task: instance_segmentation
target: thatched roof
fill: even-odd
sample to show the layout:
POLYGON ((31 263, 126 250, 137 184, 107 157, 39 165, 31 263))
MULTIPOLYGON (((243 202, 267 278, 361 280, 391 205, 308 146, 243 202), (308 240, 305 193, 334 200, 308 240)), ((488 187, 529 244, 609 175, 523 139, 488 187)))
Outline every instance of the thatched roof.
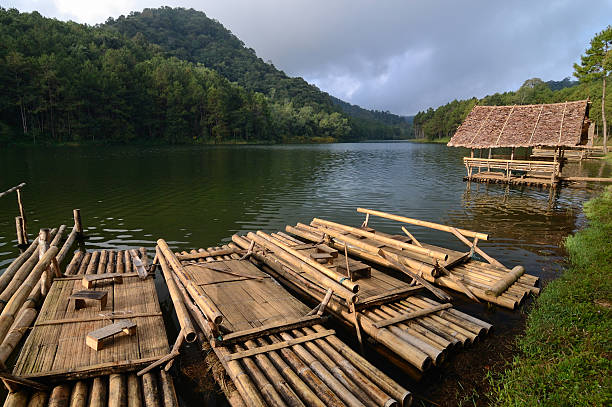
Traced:
POLYGON ((589 122, 588 115, 589 100, 551 104, 503 106, 475 106, 450 140, 448 146, 474 148, 521 147, 539 146, 570 147, 578 145, 585 141, 589 122))

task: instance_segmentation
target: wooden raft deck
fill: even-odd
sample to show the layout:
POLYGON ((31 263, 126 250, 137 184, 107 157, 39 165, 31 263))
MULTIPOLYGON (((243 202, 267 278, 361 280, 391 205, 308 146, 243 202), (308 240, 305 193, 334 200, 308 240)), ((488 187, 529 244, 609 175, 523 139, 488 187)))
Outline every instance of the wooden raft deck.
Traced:
POLYGON ((13 370, 14 375, 29 378, 39 378, 50 382, 91 377, 104 374, 136 370, 166 355, 169 350, 165 329, 154 282, 151 276, 143 280, 132 269, 132 256, 127 252, 96 251, 83 254, 78 251, 67 269, 67 277, 55 278, 32 330, 25 343, 13 370), (85 274, 112 273, 121 273, 122 283, 111 280, 97 282, 91 290, 107 292, 107 304, 101 311, 98 304, 75 310, 69 299, 71 294, 85 289, 82 281, 85 274), (101 349, 96 351, 87 346, 85 339, 89 333, 117 321, 126 319, 133 321, 136 325, 135 335, 119 334, 105 340, 101 349))
POLYGON ((298 224, 297 226, 288 226, 286 230, 309 241, 320 241, 325 234, 333 235, 332 246, 343 251, 345 243, 350 254, 389 268, 398 269, 390 260, 398 262, 422 274, 424 278, 433 283, 510 309, 516 309, 531 293, 539 294, 538 277, 528 274, 522 274, 498 295, 492 295, 486 292, 498 282, 508 277, 512 271, 485 254, 491 262, 485 262, 474 259, 472 252, 461 252, 420 242, 419 247, 448 256, 446 260, 437 260, 427 255, 417 253, 382 242, 376 238, 397 240, 405 244, 416 246, 410 239, 377 231, 368 227, 357 228, 364 232, 371 233, 373 237, 367 238, 355 232, 349 233, 344 225, 315 219, 311 225, 298 224), (378 253, 382 249, 390 259, 384 258, 378 253))
POLYGON ((287 292, 284 288, 250 261, 240 257, 246 253, 234 245, 175 253, 164 251, 165 241, 159 240, 158 251, 169 263, 176 281, 187 282, 187 289, 203 314, 207 313, 193 296, 209 299, 213 305, 204 307, 217 310, 222 314, 221 323, 213 323, 214 318, 209 318, 207 326, 202 326, 204 332, 213 345, 213 350, 237 389, 239 401, 231 399, 230 404, 254 406, 277 405, 341 406, 345 405, 406 406, 411 403, 411 394, 339 340, 334 331, 327 328, 321 315, 307 315, 310 309, 287 292), (221 250, 226 250, 225 255, 210 255, 221 250))
MULTIPOLYGON (((357 298, 352 302, 345 299, 339 291, 335 291, 328 305, 331 313, 347 326, 355 326, 356 319, 358 327, 357 335, 359 340, 361 328, 378 346, 382 345, 419 370, 424 371, 433 365, 440 365, 447 357, 449 352, 478 340, 488 332, 492 326, 487 323, 453 309, 451 304, 443 304, 421 295, 423 286, 411 286, 407 283, 349 257, 349 269, 357 270, 369 268, 369 275, 359 276, 352 281, 358 285, 357 298)), ((317 258, 321 243, 309 244, 281 232, 269 235, 259 232, 245 237, 234 236, 233 241, 241 247, 249 247, 251 240, 255 242, 255 258, 267 265, 266 271, 271 273, 284 284, 313 301, 321 301, 326 291, 325 280, 316 279, 316 271, 304 266, 307 258, 317 258)), ((340 281, 345 279, 347 257, 337 252, 320 266, 339 273, 340 281)), ((326 252, 334 249, 326 245, 326 252)))

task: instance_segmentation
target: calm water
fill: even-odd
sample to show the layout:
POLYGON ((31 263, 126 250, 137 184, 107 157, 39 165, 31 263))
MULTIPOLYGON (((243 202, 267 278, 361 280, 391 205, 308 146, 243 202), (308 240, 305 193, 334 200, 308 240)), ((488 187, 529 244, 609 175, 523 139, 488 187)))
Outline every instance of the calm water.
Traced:
MULTIPOLYGON (((268 231, 282 230, 286 224, 307 223, 315 216, 354 225, 363 222, 363 216, 355 211, 358 206, 383 210, 407 216, 489 233, 492 239, 479 245, 508 266, 523 264, 529 272, 551 280, 562 267, 561 241, 583 223, 580 206, 601 188, 595 185, 588 189, 565 188, 556 193, 538 189, 463 183, 462 157, 466 151, 438 145, 402 143, 366 143, 298 146, 152 147, 107 147, 28 149, 0 149, 0 191, 22 182, 28 183, 23 192, 30 237, 42 227, 53 227, 63 223, 72 226, 72 208, 80 208, 88 240, 87 249, 145 246, 153 251, 156 239, 163 237, 173 246, 184 249, 212 246, 229 241, 232 234, 260 229, 268 231)), ((16 255, 14 218, 18 213, 15 194, 0 199, 0 268, 5 267, 16 255)), ((417 239, 460 249, 463 245, 450 234, 410 227, 417 239)), ((576 175, 610 176, 611 170, 602 162, 596 161, 571 168, 576 175)), ((371 218, 371 226, 396 233, 402 233, 393 222, 371 218)), ((481 305, 465 305, 474 313, 483 309, 481 305)), ((517 318, 509 313, 502 313, 507 320, 517 318)), ((499 316, 489 315, 489 321, 498 322, 499 316)), ((162 299, 167 307, 167 294, 162 293, 162 299)))

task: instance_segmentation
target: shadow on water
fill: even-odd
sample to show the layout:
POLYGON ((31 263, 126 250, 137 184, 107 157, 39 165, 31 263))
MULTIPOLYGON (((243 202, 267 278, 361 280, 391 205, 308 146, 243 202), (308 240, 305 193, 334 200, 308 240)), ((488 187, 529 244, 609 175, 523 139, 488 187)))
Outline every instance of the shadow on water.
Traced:
MULTIPOLYGON (((309 221, 315 216, 353 225, 361 224, 363 217, 354 210, 360 206, 488 233, 491 239, 478 245, 508 266, 523 264, 528 272, 540 276, 545 282, 556 277, 563 267, 563 254, 559 244, 582 223, 581 205, 600 189, 594 185, 586 189, 564 188, 554 192, 534 188, 464 183, 463 150, 437 145, 402 143, 349 144, 281 146, 124 147, 7 148, 0 151, 0 189, 24 182, 28 183, 23 192, 30 237, 40 228, 72 223, 71 208, 80 207, 88 239, 88 250, 145 246, 152 257, 156 239, 164 237, 172 248, 187 249, 212 246, 229 241, 232 234, 262 229, 268 231, 283 230, 285 225, 309 221)), ((426 375, 418 384, 399 373, 384 359, 370 355, 379 367, 417 393, 417 405, 454 405, 461 399, 474 399, 478 405, 485 402, 474 393, 484 394, 487 389, 483 382, 484 372, 497 370, 510 356, 515 335, 523 330, 524 315, 472 303, 455 294, 458 308, 496 324, 495 333, 480 343, 455 355, 445 365, 426 375)), ((17 213, 14 195, 0 199, 0 267, 4 268, 16 255, 14 218, 17 213)), ((462 250, 462 244, 453 235, 411 226, 410 231, 421 241, 462 250)), ((565 170, 583 176, 610 177, 610 168, 601 162, 568 165, 565 170)), ((172 342, 177 334, 177 321, 171 315, 170 301, 162 279, 158 278, 156 282, 172 342)), ((183 379, 176 384, 182 398, 192 404, 204 396, 192 391, 195 387, 209 385, 183 379)), ((372 217, 371 225, 380 230, 398 233, 398 223, 372 217)), ((214 395, 206 401, 211 405, 225 403, 214 395)))

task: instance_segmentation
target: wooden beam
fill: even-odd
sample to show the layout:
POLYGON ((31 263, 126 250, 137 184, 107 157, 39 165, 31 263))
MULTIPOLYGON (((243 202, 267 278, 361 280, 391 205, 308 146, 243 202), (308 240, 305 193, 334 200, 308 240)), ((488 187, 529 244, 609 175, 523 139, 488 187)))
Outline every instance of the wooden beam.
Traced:
POLYGON ((227 345, 273 334, 288 330, 296 329, 314 325, 322 322, 322 317, 318 315, 311 315, 282 322, 270 324, 254 328, 231 333, 223 336, 222 341, 222 345, 227 345))

